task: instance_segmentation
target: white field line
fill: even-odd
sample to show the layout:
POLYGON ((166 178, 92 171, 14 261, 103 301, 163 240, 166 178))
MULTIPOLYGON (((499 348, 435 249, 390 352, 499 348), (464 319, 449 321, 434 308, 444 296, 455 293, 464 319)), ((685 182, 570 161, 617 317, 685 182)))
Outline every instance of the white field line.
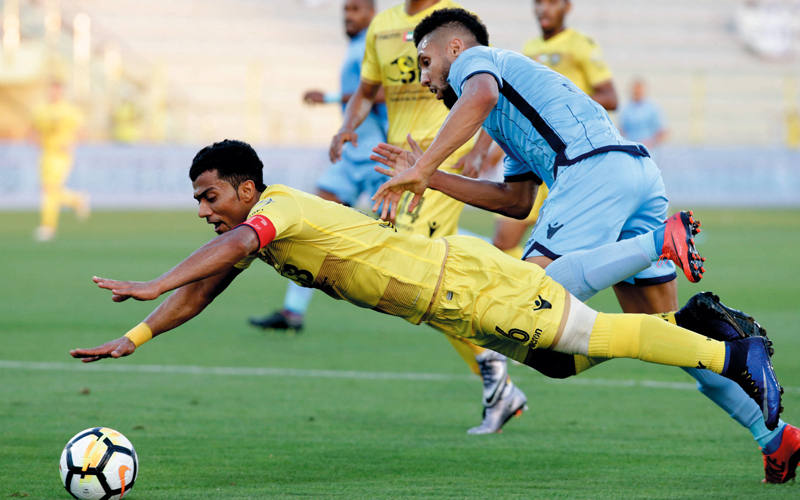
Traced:
MULTIPOLYGON (((476 375, 457 375, 426 373, 407 373, 297 369, 244 367, 205 367, 201 366, 114 364, 107 362, 88 364, 77 362, 40 362, 0 360, 0 369, 36 371, 108 372, 129 373, 172 374, 225 376, 287 377, 328 378, 374 380, 435 381, 442 382, 476 380, 476 375)), ((667 382, 647 380, 582 378, 571 378, 563 380, 543 379, 550 383, 572 385, 613 387, 641 387, 657 389, 688 390, 696 390, 696 383, 682 382, 667 382)), ((785 387, 786 392, 800 393, 800 388, 792 387, 785 387)))

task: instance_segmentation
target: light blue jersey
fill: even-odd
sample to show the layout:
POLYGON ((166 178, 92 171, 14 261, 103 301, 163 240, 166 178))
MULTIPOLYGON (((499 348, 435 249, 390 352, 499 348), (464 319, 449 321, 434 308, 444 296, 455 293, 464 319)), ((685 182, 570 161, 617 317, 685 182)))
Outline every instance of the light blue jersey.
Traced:
MULTIPOLYGON (((372 195, 385 180, 385 176, 374 171, 375 162, 369 159, 373 147, 385 141, 388 128, 388 117, 385 104, 380 103, 374 106, 357 130, 359 147, 355 147, 349 142, 344 145, 341 160, 329 168, 318 180, 318 188, 334 194, 339 200, 348 205, 354 205, 362 193, 372 195)), ((341 92, 343 95, 356 93, 360 80, 361 69, 366 43, 366 29, 351 39, 341 70, 341 92)))
POLYGON ((558 176, 559 169, 576 163, 586 158, 609 151, 622 151, 638 156, 649 156, 645 147, 622 138, 603 108, 566 78, 544 66, 520 54, 505 50, 481 46, 465 50, 451 66, 448 82, 460 98, 465 81, 477 73, 490 73, 498 82, 500 94, 498 102, 484 122, 483 127, 507 154, 505 165, 505 178, 512 181, 530 178, 544 182, 549 188, 558 176))

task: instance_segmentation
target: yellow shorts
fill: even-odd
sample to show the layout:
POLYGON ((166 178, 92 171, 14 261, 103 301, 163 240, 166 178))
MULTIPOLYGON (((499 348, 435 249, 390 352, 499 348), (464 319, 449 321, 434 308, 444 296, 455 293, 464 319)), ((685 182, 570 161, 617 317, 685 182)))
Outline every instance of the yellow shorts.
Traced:
POLYGON ((480 239, 461 236, 445 237, 449 244, 449 252, 444 268, 444 272, 428 323, 435 328, 449 334, 462 337, 477 345, 494 350, 522 363, 531 349, 549 347, 558 333, 565 307, 566 290, 547 276, 541 267, 512 258, 480 239))

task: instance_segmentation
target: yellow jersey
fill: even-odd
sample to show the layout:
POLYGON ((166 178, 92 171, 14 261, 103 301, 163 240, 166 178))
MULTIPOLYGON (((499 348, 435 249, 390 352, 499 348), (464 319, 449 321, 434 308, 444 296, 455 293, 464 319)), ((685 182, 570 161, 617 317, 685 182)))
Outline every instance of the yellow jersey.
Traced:
MULTIPOLYGON (((382 85, 385 93, 389 125, 387 140, 390 144, 410 150, 405 136, 410 133, 423 150, 427 150, 441 127, 449 111, 443 102, 437 100, 434 94, 420 84, 420 72, 417 59, 417 50, 413 41, 413 31, 419 22, 436 10, 447 8, 462 8, 458 4, 449 0, 444 0, 410 17, 405 11, 404 4, 397 5, 375 16, 368 29, 366 37, 366 46, 361 73, 362 79, 382 85)), ((471 140, 449 157, 441 166, 446 170, 453 165, 473 147, 471 140)))
POLYGON ((415 324, 420 323, 431 304, 446 254, 446 243, 442 240, 433 240, 421 235, 409 236, 397 233, 391 223, 375 219, 361 212, 282 185, 273 185, 266 188, 247 218, 262 214, 275 225, 276 235, 273 241, 258 252, 242 260, 236 267, 244 269, 257 258, 267 263, 283 276, 304 287, 318 288, 334 298, 396 316, 415 324))
POLYGON ((320 289, 334 298, 402 318, 416 325, 424 321, 442 332, 469 339, 472 343, 496 350, 521 362, 525 360, 529 349, 549 347, 557 332, 565 309, 566 290, 547 276, 542 268, 510 257, 483 240, 464 236, 450 236, 433 240, 424 236, 399 234, 390 223, 374 219, 358 211, 281 185, 267 187, 247 218, 262 216, 270 220, 275 230, 274 239, 260 250, 237 263, 235 267, 245 270, 256 258, 266 262, 280 274, 302 286, 320 289))
POLYGON ((523 54, 538 62, 543 64, 566 77, 588 95, 592 96, 594 87, 612 79, 612 73, 603 56, 601 48, 588 36, 573 29, 568 28, 546 41, 541 37, 532 39, 525 43, 523 50, 523 54))
POLYGON ((45 154, 67 153, 75 143, 79 132, 83 124, 83 115, 77 106, 65 101, 49 103, 39 106, 34 112, 33 119, 33 126, 40 136, 41 146, 45 154))

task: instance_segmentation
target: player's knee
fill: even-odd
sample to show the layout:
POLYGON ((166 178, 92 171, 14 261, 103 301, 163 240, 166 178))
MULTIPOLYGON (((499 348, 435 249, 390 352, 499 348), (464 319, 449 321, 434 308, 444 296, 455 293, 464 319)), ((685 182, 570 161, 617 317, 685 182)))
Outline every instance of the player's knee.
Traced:
POLYGON ((576 375, 574 356, 549 350, 543 349, 530 349, 523 363, 550 378, 559 379, 564 379, 576 375))

